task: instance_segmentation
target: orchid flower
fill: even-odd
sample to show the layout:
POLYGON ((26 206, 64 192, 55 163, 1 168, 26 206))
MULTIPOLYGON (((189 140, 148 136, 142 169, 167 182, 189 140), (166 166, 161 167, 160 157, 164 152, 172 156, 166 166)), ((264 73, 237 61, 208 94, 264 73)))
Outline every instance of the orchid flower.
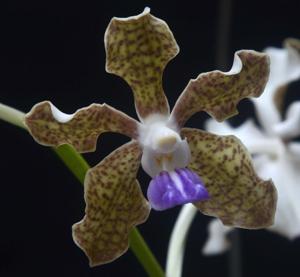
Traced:
MULTIPOLYGON (((254 165, 259 176, 263 178, 269 176, 274 180, 278 193, 278 201, 274 225, 267 229, 290 239, 294 239, 300 235, 300 188, 299 184, 300 176, 300 142, 290 141, 300 135, 300 101, 296 101, 288 107, 285 118, 283 117, 282 110, 284 95, 289 83, 300 78, 300 41, 295 39, 287 39, 284 43, 284 48, 280 49, 270 47, 264 50, 270 57, 270 77, 260 102, 253 98, 253 101, 258 119, 263 129, 256 127, 253 121, 249 120, 240 126, 236 128, 231 127, 227 122, 221 124, 209 120, 207 123, 207 130, 215 132, 219 134, 233 134, 240 138, 254 156, 254 165)), ((216 254, 225 251, 230 245, 225 235, 233 229, 222 225, 220 221, 214 220, 209 224, 209 237, 203 249, 204 254, 216 254)))
POLYGON ((49 101, 42 102, 34 106, 25 118, 26 125, 34 139, 42 145, 55 146, 70 144, 78 151, 83 153, 95 150, 98 137, 102 132, 116 132, 130 137, 131 141, 117 149, 88 171, 85 178, 84 196, 86 204, 85 217, 72 228, 74 241, 87 254, 91 266, 107 263, 119 257, 128 249, 128 236, 131 229, 146 220, 151 209, 162 210, 186 203, 192 203, 202 212, 219 218, 227 225, 253 229, 272 225, 276 203, 276 190, 271 180, 264 181, 257 176, 252 165, 250 156, 238 139, 233 136, 219 136, 200 130, 182 127, 195 112, 205 111, 217 120, 221 121, 237 113, 236 105, 243 98, 260 96, 268 79, 269 69, 269 60, 268 55, 249 50, 243 50, 235 53, 232 69, 228 72, 214 71, 201 74, 195 79, 189 82, 170 113, 168 103, 162 87, 162 74, 168 62, 177 55, 179 49, 171 31, 166 23, 150 14, 150 10, 146 8, 142 14, 126 18, 112 18, 105 33, 106 70, 123 78, 131 87, 133 91, 136 111, 140 122, 106 104, 93 104, 70 115, 62 113, 49 101), (146 173, 152 177, 147 193, 148 202, 144 197, 136 177, 140 163, 146 173))

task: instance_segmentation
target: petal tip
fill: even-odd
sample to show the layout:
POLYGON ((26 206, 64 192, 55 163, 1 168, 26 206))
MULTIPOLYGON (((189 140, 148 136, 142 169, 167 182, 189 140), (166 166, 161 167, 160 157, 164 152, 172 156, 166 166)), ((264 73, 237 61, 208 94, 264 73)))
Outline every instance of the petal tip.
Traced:
POLYGON ((140 14, 132 16, 126 17, 113 17, 112 20, 123 21, 137 20, 149 14, 150 14, 151 9, 149 8, 151 7, 146 6, 143 11, 143 12, 140 13, 140 14))
POLYGON ((109 263, 115 260, 125 253, 128 250, 129 244, 128 240, 127 243, 127 247, 125 244, 124 246, 118 249, 112 248, 106 249, 106 251, 103 249, 98 249, 96 246, 92 247, 89 246, 88 238, 86 237, 85 239, 85 233, 80 229, 85 228, 85 221, 87 217, 84 218, 84 219, 77 223, 75 223, 72 227, 72 235, 74 243, 83 251, 88 259, 89 267, 94 267, 109 263))

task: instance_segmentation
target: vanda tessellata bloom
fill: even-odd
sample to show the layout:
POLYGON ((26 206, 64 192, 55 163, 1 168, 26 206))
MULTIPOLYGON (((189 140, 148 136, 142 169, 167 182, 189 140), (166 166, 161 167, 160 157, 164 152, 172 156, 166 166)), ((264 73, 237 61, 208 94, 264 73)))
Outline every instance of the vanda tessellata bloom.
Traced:
POLYGON ((110 262, 124 253, 128 248, 128 234, 132 227, 145 221, 151 209, 162 210, 178 205, 192 202, 202 213, 220 218, 227 225, 252 229, 270 226, 273 222, 276 203, 276 190, 271 181, 263 181, 255 173, 248 152, 238 139, 233 136, 218 136, 198 129, 182 128, 186 121, 196 112, 205 111, 217 120, 221 121, 237 113, 236 104, 245 97, 258 97, 262 92, 268 79, 269 69, 268 55, 249 50, 238 51, 235 55, 232 69, 228 72, 214 71, 201 74, 195 79, 190 81, 176 103, 171 113, 162 86, 162 76, 165 66, 178 53, 179 49, 171 31, 165 22, 151 15, 147 7, 144 12, 139 15, 127 18, 113 18, 105 32, 106 70, 123 78, 133 90, 136 109, 140 122, 106 104, 93 104, 70 115, 62 113, 54 105, 47 101, 36 104, 26 116, 25 121, 30 132, 38 143, 49 146, 57 146, 63 144, 71 144, 80 152, 94 151, 98 137, 103 132, 116 132, 129 136, 132 140, 114 151, 86 174, 85 187, 86 214, 83 220, 73 226, 73 237, 76 243, 88 255, 91 266, 110 262), (147 194, 148 202, 143 195, 136 177, 140 165, 152 177, 147 194))
MULTIPOLYGON (((252 120, 248 120, 240 126, 236 128, 231 127, 227 122, 221 123, 214 122, 210 119, 207 123, 207 130, 223 135, 228 134, 233 134, 240 138, 254 156, 253 159, 255 168, 259 176, 263 178, 267 176, 272 178, 278 191, 278 201, 274 224, 267 229, 289 239, 293 239, 300 236, 300 188, 299 184, 300 176, 300 143, 292 140, 299 137, 300 133, 300 101, 292 102, 287 108, 285 117, 283 113, 284 100, 288 83, 300 79, 300 40, 289 38, 284 41, 284 48, 279 48, 269 47, 264 50, 270 57, 270 76, 264 92, 260 100, 256 99, 252 99, 257 117, 262 128, 257 127, 252 120)), ((224 251, 230 246, 225 235, 233 229, 222 225, 219 221, 213 220, 209 225, 209 237, 203 249, 204 254, 216 254, 224 251)))

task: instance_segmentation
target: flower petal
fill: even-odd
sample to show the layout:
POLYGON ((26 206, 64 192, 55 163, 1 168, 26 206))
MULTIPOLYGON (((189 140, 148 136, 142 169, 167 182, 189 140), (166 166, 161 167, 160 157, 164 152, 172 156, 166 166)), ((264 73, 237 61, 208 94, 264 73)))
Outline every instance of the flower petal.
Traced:
POLYGON ((263 51, 270 56, 270 76, 262 96, 258 99, 251 99, 255 107, 257 115, 262 126, 270 134, 274 134, 272 129, 273 125, 280 122, 284 96, 289 83, 300 78, 300 40, 294 39, 286 39, 284 43, 284 48, 280 49, 281 48, 268 47, 263 51))
POLYGON ((288 143, 287 142, 286 147, 287 153, 295 165, 299 166, 300 169, 300 143, 297 141, 292 141, 288 143))
POLYGON ((223 253, 231 247, 231 242, 227 239, 226 235, 234 228, 226 226, 224 226, 218 219, 214 219, 209 222, 208 227, 208 236, 206 241, 202 249, 202 253, 207 256, 211 255, 215 255, 223 253))
MULTIPOLYGON (((258 175, 263 178, 267 178, 271 176, 275 183, 278 194, 278 198, 275 216, 274 225, 268 227, 268 230, 283 236, 291 240, 300 236, 300 207, 298 197, 300 190, 298 183, 300 176, 300 165, 299 161, 300 145, 296 142, 295 147, 291 147, 294 143, 286 145, 289 147, 284 154, 275 159, 264 155, 258 155, 253 158, 253 162, 258 175)), ((225 250, 223 246, 226 241, 226 235, 231 229, 223 225, 216 220, 212 220, 209 225, 209 235, 202 252, 207 255, 212 255, 221 253, 225 250)))
POLYGON ((256 141, 256 140, 267 139, 268 137, 257 127, 252 119, 249 119, 239 126, 234 128, 230 125, 228 121, 221 122, 221 123, 216 121, 212 119, 208 119, 205 123, 205 129, 210 132, 213 132, 220 135, 229 135, 234 133, 243 143, 248 149, 248 144, 250 145, 253 140, 256 141))
POLYGON ((256 170, 258 175, 263 178, 270 176, 274 181, 278 194, 278 199, 274 225, 270 226, 268 229, 289 239, 293 239, 300 236, 300 207, 299 198, 300 188, 299 184, 300 172, 300 162, 293 159, 288 150, 276 159, 269 158, 268 156, 258 156, 253 159, 256 170))
POLYGON ((147 196, 152 208, 156 210, 163 210, 171 208, 175 206, 198 201, 207 200, 209 197, 208 191, 206 189, 202 181, 197 174, 186 168, 181 168, 170 172, 166 171, 163 171, 153 178, 150 183, 147 192, 147 196))
POLYGON ((51 102, 45 101, 34 106, 30 112, 25 116, 25 123, 34 139, 40 144, 48 146, 58 146, 62 144, 71 144, 80 152, 90 152, 95 150, 98 137, 101 133, 108 131, 121 133, 133 138, 137 138, 138 122, 125 114, 105 104, 93 104, 85 108, 79 109, 72 115, 61 113, 51 102))
POLYGON ((205 111, 218 121, 222 121, 238 113, 237 112, 236 106, 241 99, 248 97, 257 97, 261 95, 268 79, 269 69, 269 59, 267 55, 259 52, 248 50, 242 50, 235 53, 233 66, 229 72, 214 71, 200 74, 196 79, 190 81, 177 101, 171 115, 171 120, 177 123, 181 128, 189 118, 195 113, 201 111, 205 111))
POLYGON ((184 128, 182 131, 182 136, 187 138, 191 151, 191 160, 189 168, 196 172, 202 179, 211 197, 209 200, 195 204, 203 213, 214 216, 219 217, 225 225, 251 229, 263 228, 273 224, 275 210, 277 197, 276 190, 271 180, 267 181, 261 180, 256 174, 252 165, 250 156, 245 148, 237 138, 233 136, 219 136, 195 129, 184 128))
POLYGON ((166 23, 150 14, 150 9, 146 8, 143 13, 136 16, 125 18, 113 18, 109 24, 105 34, 105 45, 107 57, 106 64, 106 68, 107 72, 116 74, 124 79, 131 87, 134 93, 136 109, 140 119, 144 119, 149 115, 153 113, 169 114, 169 106, 162 87, 162 75, 165 67, 170 60, 175 57, 179 49, 171 31, 166 23))
POLYGON ((73 237, 78 246, 85 252, 90 261, 90 266, 94 266, 107 263, 117 258, 125 252, 128 248, 128 235, 132 227, 145 221, 149 215, 150 209, 149 205, 142 193, 136 178, 137 171, 139 167, 141 154, 141 150, 137 142, 130 142, 117 149, 96 166, 88 171, 85 180, 85 188, 86 214, 83 220, 73 226, 73 237))
POLYGON ((300 101, 296 101, 292 103, 291 103, 287 110, 286 114, 286 118, 285 120, 278 123, 273 126, 273 130, 276 135, 285 140, 288 140, 293 139, 299 136, 300 134, 300 101))

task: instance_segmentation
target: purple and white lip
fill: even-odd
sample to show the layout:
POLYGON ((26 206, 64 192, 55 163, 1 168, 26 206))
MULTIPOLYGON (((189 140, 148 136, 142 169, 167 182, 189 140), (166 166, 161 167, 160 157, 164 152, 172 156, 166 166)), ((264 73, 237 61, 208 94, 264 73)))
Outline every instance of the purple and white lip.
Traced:
POLYGON ((149 201, 151 205, 154 210, 163 210, 171 208, 175 206, 190 203, 206 200, 210 198, 208 191, 205 187, 203 182, 197 174, 190 170, 186 168, 180 168, 170 172, 166 171, 162 171, 152 179, 150 183, 148 188, 147 195, 149 201))

